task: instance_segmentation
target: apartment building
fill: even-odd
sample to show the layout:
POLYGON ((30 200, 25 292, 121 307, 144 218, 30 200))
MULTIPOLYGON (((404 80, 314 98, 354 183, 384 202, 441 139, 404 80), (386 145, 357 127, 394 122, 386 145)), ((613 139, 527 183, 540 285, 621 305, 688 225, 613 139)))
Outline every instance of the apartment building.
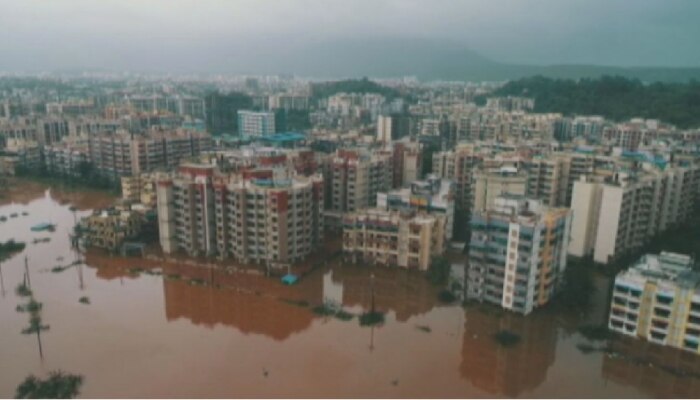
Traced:
POLYGON ((92 215, 82 218, 77 229, 81 234, 81 240, 84 246, 101 248, 112 251, 116 251, 120 249, 125 240, 136 237, 141 232, 142 218, 137 212, 125 209, 110 208, 112 209, 98 210, 94 211, 92 215))
POLYGON ((386 193, 377 193, 377 208, 385 210, 413 210, 419 212, 423 212, 432 215, 440 215, 444 216, 445 225, 444 229, 446 242, 453 238, 454 212, 455 203, 454 205, 453 185, 450 180, 440 178, 435 175, 430 175, 424 180, 412 182, 409 187, 393 190, 386 193))
POLYGON ((397 140, 410 135, 410 118, 406 115, 394 114, 392 115, 379 115, 377 118, 377 141, 385 143, 389 143, 394 140, 397 140))
POLYGON ((467 298, 499 305, 504 308, 524 315, 528 314, 534 309, 548 303, 562 286, 565 268, 572 212, 565 208, 551 208, 541 205, 538 201, 528 199, 523 196, 501 195, 496 198, 492 207, 487 210, 473 212, 471 222, 470 257, 467 276, 467 298))
POLYGON ((360 211, 343 215, 343 251, 348 259, 355 262, 402 267, 424 271, 428 269, 432 258, 441 255, 445 248, 445 216, 436 214, 432 215, 410 211, 396 211, 376 209, 367 209, 360 211))
POLYGON ((330 210, 336 212, 351 212, 376 205, 377 193, 389 191, 392 186, 393 173, 392 157, 390 153, 370 150, 363 148, 356 149, 338 149, 330 162, 329 180, 330 196, 330 210))
POLYGON ((447 151, 437 152, 433 154, 432 164, 432 173, 442 178, 451 180, 454 184, 454 188, 455 204, 458 209, 467 212, 471 212, 472 206, 472 199, 473 173, 476 168, 482 164, 484 156, 479 151, 475 144, 459 144, 453 151, 447 151))
POLYGON ((271 171, 259 171, 254 175, 222 174, 212 165, 184 164, 174 177, 157 181, 157 201, 161 247, 165 253, 183 251, 190 255, 217 256, 222 259, 231 258, 244 263, 259 263, 274 267, 301 261, 321 243, 323 236, 323 178, 319 175, 304 177, 291 175, 284 179, 273 178, 271 171))
POLYGON ((270 110, 282 109, 286 111, 295 110, 309 110, 309 96, 304 94, 297 94, 283 93, 281 94, 270 95, 268 98, 268 105, 270 110))
POLYGON ((393 172, 392 187, 397 188, 403 187, 408 185, 412 182, 420 179, 423 160, 422 159, 422 150, 421 145, 418 141, 404 140, 394 141, 391 146, 393 167, 392 168, 393 172))
POLYGON ((147 207, 154 208, 156 207, 156 184, 159 179, 164 177, 165 173, 142 173, 137 175, 121 177, 121 187, 122 199, 131 203, 140 203, 147 207))
POLYGON ((663 252, 659 255, 649 254, 643 256, 627 270, 619 273, 615 279, 608 325, 609 329, 621 334, 640 338, 660 345, 674 347, 697 354, 700 354, 700 273, 693 270, 693 259, 689 256, 675 253, 663 252))
POLYGON ((63 142, 43 147, 44 159, 44 164, 47 170, 53 173, 65 176, 80 177, 83 168, 89 164, 89 153, 87 141, 78 141, 76 142, 63 142))
POLYGON ((172 169, 179 165, 181 161, 197 155, 203 151, 210 149, 212 144, 210 135, 202 132, 183 130, 173 130, 171 131, 151 131, 144 135, 138 135, 122 131, 115 134, 106 134, 90 135, 88 142, 90 160, 99 171, 108 177, 117 177, 134 175, 160 168, 172 169))
POLYGON ((700 166, 688 164, 684 166, 669 166, 661 170, 648 165, 647 169, 634 171, 622 171, 608 177, 582 178, 574 184, 573 198, 571 207, 574 213, 571 242, 569 252, 572 256, 581 257, 593 256, 595 262, 606 264, 620 256, 640 249, 654 236, 680 224, 689 217, 697 201, 700 184, 700 166))
POLYGON ((473 173, 472 202, 472 213, 487 210, 494 206, 496 199, 503 194, 526 195, 527 191, 528 177, 527 172, 516 167, 506 166, 478 170, 473 173))
POLYGON ((42 156, 41 145, 34 140, 14 139, 9 139, 6 143, 4 154, 7 158, 9 164, 12 165, 13 173, 17 172, 17 169, 31 170, 36 171, 42 166, 42 156))
POLYGON ((238 120, 238 130, 239 136, 249 136, 256 137, 276 134, 275 124, 275 116, 273 112, 259 112, 247 110, 239 110, 237 114, 238 120))

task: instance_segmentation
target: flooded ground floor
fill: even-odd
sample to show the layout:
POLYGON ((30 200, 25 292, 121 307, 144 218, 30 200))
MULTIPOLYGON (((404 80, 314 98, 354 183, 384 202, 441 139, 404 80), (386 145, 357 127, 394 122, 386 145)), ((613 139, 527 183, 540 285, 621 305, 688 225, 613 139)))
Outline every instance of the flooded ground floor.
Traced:
POLYGON ((26 248, 0 265, 0 397, 12 397, 18 384, 29 374, 44 376, 50 371, 60 370, 83 376, 82 397, 609 397, 700 397, 700 360, 694 355, 633 340, 615 339, 609 345, 614 351, 595 351, 602 344, 589 341, 577 331, 582 324, 599 324, 605 320, 607 281, 600 277, 592 311, 578 316, 549 307, 524 318, 484 306, 445 305, 438 302, 438 290, 418 272, 342 264, 338 258, 318 264, 295 285, 286 286, 254 269, 212 267, 192 262, 168 262, 155 258, 121 258, 98 252, 78 253, 71 248, 69 237, 74 221, 110 200, 100 193, 59 191, 30 184, 26 189, 15 188, 1 199, 0 216, 9 216, 0 226, 0 243, 12 239, 26 243, 26 248), (28 324, 28 316, 16 308, 27 301, 15 292, 28 270, 34 299, 41 304, 41 323, 48 328, 38 334, 21 334, 28 324), (357 317, 372 306, 387 314, 383 325, 362 327, 357 317), (492 336, 503 329, 520 335, 520 341, 509 348, 498 344, 492 336), (55 232, 31 232, 29 227, 44 222, 56 224, 55 232), (346 311, 336 316, 317 307, 324 304, 346 311))

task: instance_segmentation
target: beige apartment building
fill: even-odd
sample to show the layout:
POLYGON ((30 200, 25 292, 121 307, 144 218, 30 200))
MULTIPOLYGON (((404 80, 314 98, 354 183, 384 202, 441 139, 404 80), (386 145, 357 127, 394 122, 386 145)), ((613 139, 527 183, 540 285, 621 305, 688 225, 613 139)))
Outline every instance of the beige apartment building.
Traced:
POLYGON ((215 166, 207 165, 184 164, 174 177, 157 181, 157 201, 161 247, 165 253, 183 251, 191 255, 217 256, 222 259, 231 258, 244 263, 259 263, 274 267, 297 262, 309 255, 323 240, 323 179, 321 175, 302 176, 290 175, 285 179, 273 178, 271 173, 244 176, 236 174, 220 174, 215 166))
POLYGON ((350 150, 338 150, 332 160, 329 173, 330 181, 326 183, 330 185, 330 210, 336 212, 352 212, 376 205, 377 193, 391 190, 393 177, 391 152, 371 151, 363 148, 350 150))
POLYGON ((437 214, 431 215, 409 211, 393 211, 377 209, 368 209, 354 213, 346 214, 343 218, 343 251, 348 259, 354 262, 359 262, 382 265, 395 266, 425 271, 429 268, 432 258, 441 255, 445 248, 445 216, 437 214))
POLYGON ((152 131, 144 135, 137 135, 122 131, 114 134, 102 134, 90 135, 88 141, 90 160, 98 170, 107 176, 114 177, 128 176, 151 171, 157 168, 171 169, 177 167, 181 161, 197 155, 201 152, 210 149, 212 144, 210 134, 187 130, 173 130, 171 131, 152 131))
POLYGON ((497 169, 483 170, 476 171, 473 176, 474 182, 472 193, 472 214, 490 209, 495 205, 495 199, 504 194, 521 195, 526 195, 527 190, 528 176, 526 171, 513 167, 501 167, 497 169))
POLYGON ((142 173, 137 175, 121 177, 121 185, 122 199, 126 200, 132 203, 139 203, 149 207, 156 207, 156 183, 158 179, 164 177, 166 173, 142 173))
POLYGON ((433 160, 432 173, 442 178, 448 179, 454 182, 455 205, 457 209, 469 212, 472 208, 472 197, 473 173, 477 167, 481 165, 484 157, 473 144, 460 144, 452 151, 437 152, 433 154, 433 160))
POLYGON ((111 208, 113 209, 98 210, 94 211, 92 215, 86 217, 81 220, 78 228, 82 234, 81 239, 85 246, 101 248, 106 250, 115 251, 119 250, 125 240, 136 237, 141 231, 142 223, 142 216, 136 212, 126 209, 111 208))

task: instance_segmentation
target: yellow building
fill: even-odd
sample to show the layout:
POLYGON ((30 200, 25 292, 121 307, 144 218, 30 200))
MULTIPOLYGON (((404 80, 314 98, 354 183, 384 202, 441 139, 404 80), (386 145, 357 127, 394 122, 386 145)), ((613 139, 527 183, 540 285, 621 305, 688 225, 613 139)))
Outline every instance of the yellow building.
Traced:
POLYGON ((134 211, 114 208, 105 210, 97 210, 93 214, 82 219, 79 228, 83 236, 82 237, 86 246, 106 249, 112 251, 118 250, 125 240, 137 236, 141 230, 142 220, 141 215, 134 211))
POLYGON ((626 271, 619 273, 615 280, 608 326, 611 330, 626 335, 638 337, 657 344, 674 347, 695 353, 700 353, 700 273, 692 270, 693 259, 687 255, 665 252, 658 255, 650 254, 645 255, 634 265, 626 271))

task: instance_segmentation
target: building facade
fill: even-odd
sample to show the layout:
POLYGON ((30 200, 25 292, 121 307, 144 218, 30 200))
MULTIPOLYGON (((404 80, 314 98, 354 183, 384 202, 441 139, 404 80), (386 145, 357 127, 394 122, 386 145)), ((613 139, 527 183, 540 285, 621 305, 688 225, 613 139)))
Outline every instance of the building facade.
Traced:
POLYGON ((571 210, 563 208, 547 208, 535 200, 529 200, 521 196, 506 195, 497 197, 492 208, 485 211, 474 211, 471 222, 470 257, 467 276, 467 299, 491 303, 521 314, 528 314, 534 309, 548 303, 561 287, 563 282, 571 222, 571 210))
POLYGON ((429 268, 432 258, 441 255, 445 248, 444 234, 445 220, 444 215, 432 215, 410 211, 393 211, 377 209, 366 209, 361 211, 344 215, 343 220, 343 251, 348 259, 354 262, 361 262, 380 265, 395 266, 425 271, 429 268))
POLYGON ((239 110, 237 114, 238 118, 238 131, 240 136, 251 136, 255 137, 262 136, 271 135, 276 132, 275 123, 275 114, 272 112, 260 112, 245 110, 239 110))
POLYGON ((186 164, 182 166, 175 177, 157 181, 157 201, 161 247, 165 253, 184 252, 190 255, 216 256, 222 259, 231 258, 244 263, 257 263, 271 266, 286 265, 302 260, 320 245, 323 238, 323 179, 319 174, 307 177, 290 176, 285 179, 273 178, 272 173, 261 173, 251 176, 229 175, 220 174, 214 166, 186 164))
POLYGON ((454 215, 454 203, 453 186, 452 182, 446 179, 441 179, 434 175, 429 175, 426 180, 416 181, 410 184, 410 187, 395 190, 385 193, 378 193, 377 198, 377 208, 388 210, 412 210, 420 212, 424 212, 432 215, 436 214, 444 216, 445 222, 445 240, 450 241, 453 235, 454 215))
POLYGON ((626 271, 619 273, 615 279, 608 325, 609 329, 622 334, 639 338, 661 345, 674 347, 697 354, 700 353, 700 273, 693 271, 693 259, 686 255, 663 252, 659 255, 649 254, 645 255, 626 271))

